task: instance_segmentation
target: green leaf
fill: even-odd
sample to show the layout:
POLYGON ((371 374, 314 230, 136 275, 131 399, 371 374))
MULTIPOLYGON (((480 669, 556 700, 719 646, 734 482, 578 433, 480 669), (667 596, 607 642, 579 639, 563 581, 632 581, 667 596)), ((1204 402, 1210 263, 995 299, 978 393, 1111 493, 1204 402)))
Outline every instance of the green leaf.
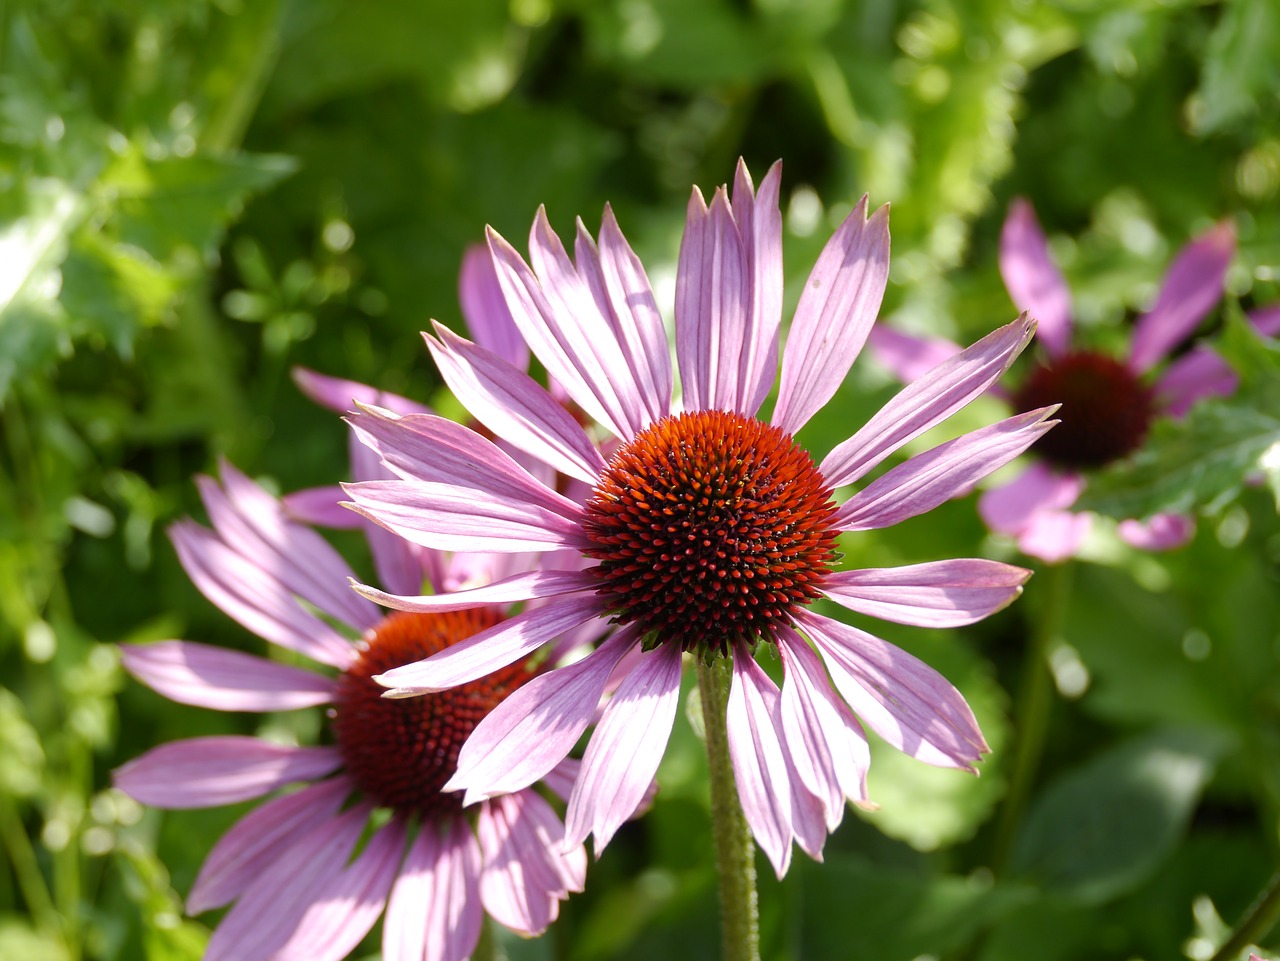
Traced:
POLYGON ((1192 102, 1191 119, 1197 134, 1202 135, 1220 130, 1257 113, 1263 101, 1272 99, 1280 77, 1280 8, 1271 0, 1236 0, 1226 5, 1221 19, 1210 37, 1200 85, 1192 102))
POLYGON ((1033 807, 1016 842, 1013 859, 1014 871, 1056 893, 1086 904, 1103 904, 1132 890, 1152 875, 1181 839, 1196 801, 1228 739, 1201 729, 1169 728, 1119 744, 1056 780, 1033 807))

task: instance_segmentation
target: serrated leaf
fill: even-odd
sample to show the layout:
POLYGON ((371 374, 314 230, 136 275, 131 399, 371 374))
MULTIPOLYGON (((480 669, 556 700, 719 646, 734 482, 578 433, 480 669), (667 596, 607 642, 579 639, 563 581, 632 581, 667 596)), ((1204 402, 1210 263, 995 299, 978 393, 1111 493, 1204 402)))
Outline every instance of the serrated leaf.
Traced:
POLYGON ((1045 888, 1082 903, 1103 904, 1134 889, 1149 877, 1174 848, 1184 832, 1194 805, 1227 743, 1226 737, 1202 729, 1166 729, 1122 743, 1054 781, 1030 812, 1014 847, 1013 868, 1017 875, 1040 882, 1045 888))

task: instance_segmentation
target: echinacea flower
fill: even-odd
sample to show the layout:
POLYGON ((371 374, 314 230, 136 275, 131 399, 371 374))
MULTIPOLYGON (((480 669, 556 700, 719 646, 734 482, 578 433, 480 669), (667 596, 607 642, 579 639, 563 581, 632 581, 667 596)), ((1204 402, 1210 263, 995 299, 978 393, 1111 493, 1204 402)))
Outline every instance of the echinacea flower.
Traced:
POLYGON ((931 667, 871 634, 815 612, 810 605, 819 596, 887 621, 938 628, 973 623, 1012 601, 1028 572, 986 560, 942 560, 890 569, 837 570, 839 534, 886 527, 929 510, 1016 456, 1050 428, 1049 407, 961 436, 863 482, 889 455, 987 390, 1029 340, 1034 324, 1024 316, 929 372, 817 464, 793 437, 836 392, 874 322, 888 278, 888 208, 868 217, 865 197, 825 246, 799 301, 783 358, 777 401, 768 421, 756 415, 776 380, 782 300, 780 164, 770 170, 757 191, 741 163, 731 193, 721 186, 708 206, 695 188, 679 257, 675 309, 675 351, 683 398, 675 403, 669 341, 647 276, 607 207, 598 242, 579 222, 572 261, 540 210, 531 231, 529 264, 494 231, 487 235, 501 294, 531 353, 603 434, 602 446, 530 377, 439 324, 427 341, 446 382, 468 411, 497 437, 581 483, 583 497, 567 496, 536 480, 486 438, 444 419, 366 409, 350 418, 356 430, 402 479, 348 485, 354 509, 415 543, 439 550, 578 551, 592 562, 582 571, 532 571, 471 591, 413 597, 361 590, 387 606, 420 612, 539 599, 543 604, 425 661, 379 676, 400 697, 448 689, 503 668, 583 622, 613 621, 618 629, 586 658, 532 679, 483 720, 459 754, 458 771, 446 786, 476 799, 531 784, 565 757, 590 723, 605 683, 622 678, 588 742, 566 816, 567 844, 594 835, 598 854, 633 808, 664 755, 677 704, 684 655, 733 661, 726 727, 737 788, 750 827, 780 876, 788 868, 792 839, 816 858, 847 800, 866 801, 867 742, 856 714, 890 744, 927 763, 968 769, 988 748, 961 694, 931 667), (781 689, 753 657, 762 643, 779 651, 785 678, 781 689), (861 482, 861 488, 840 504, 832 492, 861 482))
MULTIPOLYGON (((348 588, 353 572, 328 542, 247 477, 224 464, 220 482, 203 477, 199 485, 213 528, 183 520, 170 531, 182 565, 207 597, 254 634, 332 670, 318 672, 206 644, 178 640, 123 647, 124 665, 135 677, 173 701, 225 711, 279 711, 327 705, 333 744, 294 747, 247 736, 198 737, 161 746, 116 770, 115 785, 143 803, 170 809, 210 807, 255 799, 299 783, 307 786, 268 800, 239 821, 212 847, 186 903, 192 914, 231 904, 209 942, 205 961, 259 959, 318 961, 345 958, 383 915, 382 957, 388 961, 462 961, 474 950, 485 914, 522 935, 537 935, 556 917, 560 901, 583 886, 586 863, 582 846, 564 846, 563 822, 545 797, 530 787, 464 809, 461 795, 443 791, 463 740, 495 706, 538 675, 523 658, 438 695, 390 702, 372 677, 453 646, 504 621, 500 607, 425 614, 395 612, 386 617, 348 588), (332 625, 348 628, 354 642, 332 625)), ((478 561, 472 557, 466 570, 370 525, 375 564, 386 582, 417 591, 435 569, 440 589, 475 579, 478 561)), ((388 403, 387 397, 353 384, 307 374, 303 380, 314 393, 388 403)), ((567 799, 576 761, 547 770, 546 787, 567 799)), ((307 492, 294 502, 303 513, 325 513, 321 493, 307 492)))
MULTIPOLYGON (((1155 370, 1195 329, 1222 296, 1224 275, 1236 248, 1233 226, 1226 221, 1184 246, 1169 268, 1153 307, 1138 319, 1126 358, 1116 358, 1094 348, 1074 344, 1070 290, 1049 254, 1047 241, 1030 203, 1019 199, 1012 204, 1001 234, 1000 271, 1015 305, 1037 317, 1039 356, 1009 399, 1015 411, 1060 401, 1060 425, 1032 446, 1033 462, 1011 481, 982 493, 977 506, 989 529, 1014 537, 1023 553, 1054 563, 1076 555, 1093 524, 1093 514, 1072 509, 1087 483, 1088 473, 1120 461, 1141 448, 1153 419, 1160 415, 1181 416, 1201 397, 1230 393, 1236 380, 1229 367, 1208 348, 1199 347, 1155 370)), ((935 363, 960 349, 944 340, 922 340, 881 326, 871 335, 875 354, 905 382, 911 382, 925 363, 935 363)), ((1118 524, 1118 534, 1132 546, 1153 550, 1172 549, 1188 541, 1195 525, 1186 515, 1159 514, 1145 520, 1127 519, 1118 524)))

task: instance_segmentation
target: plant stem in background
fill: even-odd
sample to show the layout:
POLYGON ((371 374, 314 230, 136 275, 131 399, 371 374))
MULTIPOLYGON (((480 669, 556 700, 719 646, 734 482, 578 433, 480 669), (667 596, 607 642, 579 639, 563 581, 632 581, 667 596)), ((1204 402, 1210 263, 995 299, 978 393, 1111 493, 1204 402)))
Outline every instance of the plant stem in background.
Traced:
POLYGON ((1269 879, 1266 886, 1249 908, 1231 935, 1209 961, 1232 961, 1249 945, 1255 943, 1265 937, 1280 919, 1280 870, 1269 879))
POLYGON ((730 662, 722 657, 708 665, 703 658, 697 658, 697 673, 710 773, 711 815, 719 882, 724 961, 759 961, 758 905, 753 841, 738 798, 728 746, 726 715, 728 695, 732 677, 730 662))

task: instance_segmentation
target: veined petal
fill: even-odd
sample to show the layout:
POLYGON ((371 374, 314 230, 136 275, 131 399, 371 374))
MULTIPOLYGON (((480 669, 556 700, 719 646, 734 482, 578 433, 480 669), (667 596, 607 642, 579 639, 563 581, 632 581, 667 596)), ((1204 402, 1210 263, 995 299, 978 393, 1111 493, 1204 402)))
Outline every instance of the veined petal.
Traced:
POLYGON ((272 865, 312 830, 333 819, 355 787, 346 777, 340 775, 325 780, 294 793, 273 799, 257 807, 242 818, 219 839, 201 867, 186 903, 187 913, 194 915, 228 904, 238 897, 272 865))
POLYGON ((742 361, 748 318, 747 264, 742 242, 724 187, 717 189, 709 209, 696 186, 692 192, 678 259, 675 307, 676 342, 685 411, 722 409, 737 410, 739 406, 737 378, 742 361))
POLYGON ((340 530, 359 529, 364 523, 363 519, 340 505, 346 498, 339 484, 297 490, 283 496, 281 502, 285 514, 293 520, 308 525, 340 530))
POLYGON ((1149 369, 1192 333, 1203 318, 1222 297, 1225 273, 1235 252, 1236 242, 1234 224, 1224 221, 1191 242, 1182 249, 1166 273, 1154 307, 1137 321, 1131 345, 1129 365, 1135 372, 1142 373, 1149 369))
POLYGON ((792 837, 792 791, 788 766, 780 743, 775 715, 779 693, 775 684, 761 669, 745 645, 735 644, 733 660, 733 679, 728 700, 726 722, 731 759, 739 798, 752 833, 781 878, 789 867, 792 837))
POLYGON ((588 744, 566 815, 566 845, 579 846, 589 834, 594 834, 597 858, 622 823, 629 819, 645 798, 669 740, 679 696, 681 676, 681 652, 678 646, 663 645, 642 655, 639 664, 628 674, 611 699, 588 744))
MULTIPOLYGON (((499 552, 543 551, 564 548, 581 548, 588 544, 579 523, 562 513, 524 499, 521 491, 502 497, 472 488, 447 484, 410 481, 369 481, 344 486, 355 511, 414 543, 437 550, 499 552)), ((581 511, 566 501, 576 511, 581 511)))
POLYGON ((116 769, 113 778, 115 786, 143 804, 169 809, 214 807, 255 798, 293 782, 315 780, 331 773, 342 765, 341 756, 334 747, 296 747, 274 744, 254 737, 238 736, 212 736, 195 738, 164 744, 116 769))
POLYGON ((978 500, 979 514, 990 529, 999 533, 1014 535, 1025 529, 1033 517, 1041 512, 1062 510, 1074 504, 1084 488, 1083 478, 1076 473, 1061 474, 1041 461, 1031 464, 1013 480, 984 492, 978 500))
MULTIPOLYGON (((481 678, 526 656, 543 644, 604 611, 604 601, 593 595, 567 597, 515 615, 495 626, 465 639, 428 658, 373 677, 375 681, 391 689, 385 696, 402 697, 444 690, 481 678)), ((510 697, 503 704, 512 702, 510 697)))
POLYGON ((758 192, 754 190, 749 172, 744 161, 740 159, 736 169, 731 206, 744 244, 747 272, 747 336, 738 371, 742 414, 754 415, 767 396, 776 377, 783 292, 782 221, 779 200, 782 163, 778 160, 768 170, 758 192))
POLYGON ((637 639, 634 630, 620 629, 586 658, 538 676, 514 691, 477 725, 459 752, 457 770, 443 790, 465 789, 464 803, 519 790, 538 781, 566 757, 590 722, 613 668, 637 639))
POLYGON ((352 583, 355 591, 384 607, 420 613, 455 611, 481 606, 509 604, 521 601, 591 590, 599 584, 599 579, 589 572, 578 570, 552 570, 540 568, 512 576, 480 587, 431 595, 409 596, 389 594, 367 585, 352 583))
POLYGON ((1154 515, 1144 520, 1123 520, 1118 526, 1118 534, 1129 545, 1142 550, 1155 551, 1173 550, 1189 542, 1195 531, 1195 520, 1188 515, 1164 513, 1154 515))
POLYGON ((387 408, 399 414, 430 413, 430 408, 413 400, 357 382, 329 376, 301 367, 293 367, 291 372, 294 382, 303 393, 318 404, 342 414, 360 405, 370 405, 387 408))
POLYGON ((893 747, 928 764, 972 770, 972 763, 989 750, 972 713, 962 695, 933 668, 892 644, 845 624, 801 610, 796 613, 796 624, 814 641, 822 655, 835 687, 863 721, 893 747))
POLYGON ((872 469, 903 444, 939 423, 989 388, 1004 372, 1029 341, 1035 329, 1035 322, 1024 315, 1013 323, 1001 328, 942 363, 904 388, 875 415, 851 438, 834 448, 819 467, 833 488, 851 484, 872 469))
POLYGON ((885 569, 835 571, 825 578, 820 588, 827 596, 854 611, 897 623, 936 628, 961 626, 976 622, 1005 607, 1021 593, 1021 586, 1031 575, 1031 571, 994 561, 975 559, 956 559, 885 569))
POLYGON ((501 358, 518 370, 527 372, 530 356, 529 349, 516 326, 506 303, 490 253, 484 244, 472 244, 465 251, 459 273, 459 301, 468 331, 476 344, 501 358))
MULTIPOLYGON (((423 547, 397 535, 342 505, 342 510, 356 518, 363 529, 372 557, 379 582, 388 591, 410 594, 423 590, 424 581, 438 590, 444 582, 445 558, 440 552, 423 547)), ((349 457, 353 481, 397 479, 398 475, 382 462, 379 453, 364 444, 356 431, 352 430, 348 438, 349 457)), ((341 505, 347 504, 347 492, 341 491, 341 505)))
POLYGON ((335 686, 330 679, 314 673, 254 656, 209 645, 175 640, 139 645, 120 645, 123 665, 137 679, 171 700, 180 703, 226 711, 283 711, 329 703, 335 686))
POLYGON ((211 531, 191 521, 180 521, 170 526, 169 534, 183 568, 199 590, 220 609, 258 636, 326 664, 343 669, 351 663, 355 656, 351 645, 322 620, 301 607, 294 596, 275 580, 265 576, 257 566, 228 547, 211 531))
POLYGON ((425 824, 411 845, 388 901, 383 933, 383 961, 466 961, 473 953, 479 938, 483 920, 479 888, 481 855, 478 843, 463 818, 454 818, 442 827, 425 824))
POLYGON ((809 277, 797 307, 784 350, 778 400, 771 422, 788 433, 795 434, 835 393, 864 344, 879 311, 888 279, 889 261, 888 206, 880 207, 868 220, 865 194, 824 248, 809 277))
POLYGON ((1037 337, 1051 357, 1063 356, 1069 348, 1072 330, 1072 307, 1069 287, 1049 254, 1047 241, 1030 203, 1020 198, 1012 202, 1001 232, 999 266, 1004 283, 1017 309, 1034 317, 1038 323, 1037 337))
POLYGON ((927 338, 915 336, 884 324, 873 326, 868 339, 868 345, 877 361, 890 370, 899 381, 905 384, 911 383, 945 361, 961 353, 962 349, 959 345, 943 338, 927 338))
POLYGON ((592 485, 606 463, 582 428, 562 405, 525 373, 512 367, 500 358, 437 325, 436 338, 426 337, 426 341, 447 384, 468 411, 497 435, 557 470, 592 485))
POLYGON ((1058 421, 1045 420, 1056 410, 1056 406, 1018 415, 964 435, 916 456, 889 471, 849 499, 836 513, 832 521, 840 530, 863 530, 883 528, 932 509, 952 497, 969 491, 979 480, 1019 455, 1058 421))
POLYGON ((526 936, 538 935, 557 917, 560 899, 567 895, 559 852, 562 845, 563 830, 547 802, 534 792, 525 791, 499 797, 483 804, 477 820, 477 829, 484 861, 480 885, 481 898, 488 913, 499 923, 526 936))

